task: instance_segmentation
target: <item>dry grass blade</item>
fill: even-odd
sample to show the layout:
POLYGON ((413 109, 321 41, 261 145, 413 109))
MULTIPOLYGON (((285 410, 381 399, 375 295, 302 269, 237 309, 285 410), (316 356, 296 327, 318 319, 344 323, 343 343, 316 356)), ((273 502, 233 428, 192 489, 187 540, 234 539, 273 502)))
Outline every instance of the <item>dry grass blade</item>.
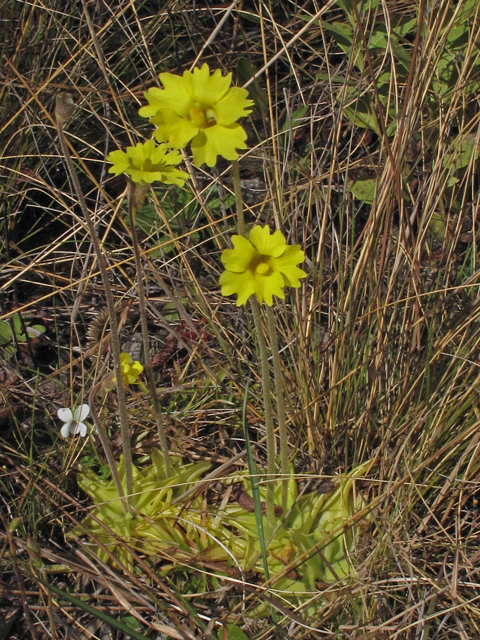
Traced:
MULTIPOLYGON (((478 265, 480 12, 473 0, 431 6, 429 2, 289 2, 212 4, 170 0, 162 4, 82 0, 82 6, 50 0, 44 3, 0 2, 4 64, 0 92, 1 313, 0 352, 0 504, 8 534, 2 533, 0 610, 12 613, 0 622, 15 637, 101 637, 109 625, 52 593, 50 598, 29 564, 27 536, 37 539, 48 583, 120 621, 165 635, 226 637, 233 624, 254 638, 292 637, 441 638, 480 636, 478 593, 480 457, 479 420, 480 269, 478 265), (291 460, 307 488, 374 458, 368 477, 354 484, 366 507, 358 524, 360 532, 349 558, 353 570, 348 580, 318 585, 297 608, 271 584, 211 560, 203 562, 192 550, 179 561, 169 549, 155 562, 125 539, 118 541, 135 560, 131 566, 100 562, 88 537, 74 540, 67 535, 92 509, 75 479, 80 464, 100 470, 104 462, 94 440, 59 440, 58 408, 82 404, 108 356, 109 332, 98 268, 56 137, 53 117, 56 94, 69 91, 77 106, 66 136, 103 250, 120 321, 122 348, 131 352, 139 343, 138 301, 124 180, 108 173, 107 153, 150 138, 153 127, 137 115, 146 89, 157 85, 160 71, 178 73, 204 62, 246 84, 256 105, 246 126, 249 148, 239 162, 247 230, 254 224, 277 226, 305 250, 308 279, 275 305, 282 360, 291 460), (276 619, 254 620, 250 615, 261 602, 278 606, 276 619)), ((137 220, 148 293, 148 328, 158 390, 172 452, 187 461, 212 460, 213 472, 195 487, 179 489, 179 502, 201 497, 205 505, 224 509, 229 500, 223 480, 229 466, 244 468, 241 408, 249 374, 248 427, 258 467, 265 463, 264 415, 252 318, 219 294, 220 255, 234 232, 234 189, 229 162, 221 160, 214 169, 194 167, 184 153, 191 179, 184 189, 153 188, 137 220)), ((157 444, 155 425, 145 394, 132 390, 127 397, 134 435, 132 446, 135 463, 142 467, 157 444)), ((117 456, 115 399, 108 396, 100 410, 117 456)), ((285 573, 299 569, 287 560, 285 573)))

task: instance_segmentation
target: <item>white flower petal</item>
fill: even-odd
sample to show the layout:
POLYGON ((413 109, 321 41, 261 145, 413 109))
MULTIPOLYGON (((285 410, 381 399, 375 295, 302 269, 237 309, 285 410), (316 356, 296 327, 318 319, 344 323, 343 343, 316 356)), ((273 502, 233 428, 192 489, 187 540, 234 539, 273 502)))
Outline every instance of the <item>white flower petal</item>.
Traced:
POLYGON ((81 422, 78 425, 81 437, 85 437, 87 433, 87 426, 85 423, 81 422))
POLYGON ((61 430, 61 434, 63 438, 68 439, 70 432, 70 427, 72 423, 72 421, 67 421, 63 426, 61 430))
POLYGON ((90 409, 88 404, 82 404, 82 405, 76 408, 75 410, 74 417, 75 421, 82 421, 89 415, 90 409))
POLYGON ((61 421, 65 422, 71 422, 73 419, 73 415, 71 409, 67 408, 62 408, 57 411, 57 415, 61 421))

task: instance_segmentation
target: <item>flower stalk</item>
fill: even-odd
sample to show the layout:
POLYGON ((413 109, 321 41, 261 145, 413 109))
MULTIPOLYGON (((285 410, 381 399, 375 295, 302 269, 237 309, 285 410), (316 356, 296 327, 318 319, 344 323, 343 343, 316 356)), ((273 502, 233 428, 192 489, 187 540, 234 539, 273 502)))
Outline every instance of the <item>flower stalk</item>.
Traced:
MULTIPOLYGON (((132 460, 130 437, 130 429, 128 421, 126 400, 123 385, 120 358, 120 345, 114 299, 109 280, 105 261, 99 240, 97 236, 94 223, 87 206, 73 163, 67 143, 64 131, 64 125, 73 114, 74 105, 70 94, 58 94, 56 100, 56 116, 57 128, 60 144, 75 191, 93 244, 104 288, 110 322, 111 340, 111 346, 114 363, 118 401, 118 407, 125 467, 127 502, 128 504, 128 497, 133 491, 132 460)), ((109 463, 113 471, 114 466, 109 463)))
POLYGON ((242 197, 240 176, 238 159, 232 162, 232 169, 234 186, 234 190, 236 202, 237 223, 237 227, 238 235, 245 236, 244 212, 243 207, 243 201, 242 197))
POLYGON ((144 276, 135 225, 136 197, 136 184, 131 180, 129 180, 128 189, 128 203, 130 227, 137 275, 137 288, 139 299, 139 305, 144 353, 145 366, 150 393, 153 403, 156 424, 167 478, 171 476, 171 467, 169 455, 169 449, 164 427, 162 411, 158 398, 151 361, 146 313, 146 296, 143 282, 144 276))
POLYGON ((286 424, 286 418, 284 398, 284 388, 282 372, 282 367, 279 349, 278 338, 273 308, 272 306, 267 306, 267 321, 273 361, 275 388, 275 395, 277 403, 277 416, 279 429, 280 441, 281 471, 282 476, 281 489, 281 504, 283 512, 286 513, 287 509, 289 465, 288 444, 288 438, 286 424))
POLYGON ((251 298, 251 306, 255 327, 260 355, 261 371, 264 402, 264 408, 267 443, 267 471, 266 504, 267 538, 272 535, 274 528, 275 516, 274 493, 276 462, 274 429, 271 396, 271 382, 269 370, 267 344, 266 344, 259 303, 256 297, 251 298))
MULTIPOLYGON (((102 380, 91 388, 89 396, 89 403, 91 414, 107 459, 118 494, 123 506, 125 514, 129 512, 129 505, 126 499, 118 473, 117 467, 109 441, 107 434, 99 417, 95 407, 95 397, 98 391, 102 388, 103 380, 102 380)), ((133 494, 133 487, 131 492, 133 494)))

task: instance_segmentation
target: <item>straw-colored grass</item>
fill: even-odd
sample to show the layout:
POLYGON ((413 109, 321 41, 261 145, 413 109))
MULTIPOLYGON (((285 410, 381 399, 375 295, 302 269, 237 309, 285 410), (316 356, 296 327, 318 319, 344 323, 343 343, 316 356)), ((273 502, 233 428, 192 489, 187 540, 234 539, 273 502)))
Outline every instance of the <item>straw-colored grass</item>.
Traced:
MULTIPOLYGON (((225 5, 179 2, 48 3, 3 2, 0 167, 2 220, 0 298, 3 321, 20 312, 24 324, 43 324, 46 333, 30 341, 1 347, 0 423, 1 567, 0 605, 6 637, 100 637, 109 624, 45 588, 47 582, 121 621, 139 624, 138 632, 154 637, 194 638, 234 622, 251 637, 404 638, 472 638, 480 635, 478 513, 480 426, 479 400, 480 278, 477 250, 479 110, 477 97, 480 15, 471 2, 386 2, 344 11, 350 3, 239 2, 225 5), (75 117, 65 130, 107 260, 125 343, 138 333, 133 252, 127 227, 125 181, 108 175, 107 153, 150 137, 153 128, 137 115, 145 91, 162 71, 180 72, 202 62, 238 77, 249 65, 261 74, 248 87, 257 107, 247 123, 249 149, 239 161, 248 223, 274 224, 305 249, 308 278, 276 306, 285 374, 290 453, 299 475, 329 477, 375 458, 371 475, 356 486, 372 509, 352 558, 352 580, 319 588, 315 619, 285 606, 273 621, 252 622, 247 615, 264 597, 258 575, 242 586, 237 577, 215 576, 215 568, 195 564, 170 572, 138 558, 137 573, 120 573, 100 563, 84 541, 65 537, 92 506, 75 484, 77 465, 96 456, 89 440, 60 440, 56 409, 84 401, 106 355, 104 298, 93 251, 62 158, 53 118, 56 93, 68 91, 76 103, 75 117), (411 62, 402 59, 392 33, 401 17, 416 24, 400 41, 411 62), (352 26, 354 46, 346 54, 331 28, 334 23, 352 26), (362 203, 354 185, 364 177, 375 180, 375 196, 362 203), (25 550, 29 534, 38 542, 44 567, 37 570, 25 550), (470 7, 460 51, 449 35, 470 7), (443 62, 451 52, 451 88, 442 91, 443 62), (380 28, 385 34, 385 47, 366 44, 380 28), (364 104, 372 105, 367 129, 359 119, 364 104)), ((159 187, 149 195, 148 205, 158 221, 141 239, 149 287, 149 321, 153 354, 170 338, 171 357, 157 376, 171 447, 187 460, 210 459, 219 466, 244 448, 241 417, 246 378, 252 376, 247 414, 252 443, 265 436, 257 354, 251 317, 219 294, 220 254, 235 226, 230 165, 221 160, 215 169, 196 168, 185 158, 192 178, 185 190, 199 199, 186 223, 171 191, 159 187)), ((133 453, 138 462, 157 444, 155 425, 141 392, 127 397, 134 432, 133 453)), ((265 463, 264 444, 254 448, 258 463, 265 463)), ((110 406, 108 428, 112 427, 115 406, 110 406)))

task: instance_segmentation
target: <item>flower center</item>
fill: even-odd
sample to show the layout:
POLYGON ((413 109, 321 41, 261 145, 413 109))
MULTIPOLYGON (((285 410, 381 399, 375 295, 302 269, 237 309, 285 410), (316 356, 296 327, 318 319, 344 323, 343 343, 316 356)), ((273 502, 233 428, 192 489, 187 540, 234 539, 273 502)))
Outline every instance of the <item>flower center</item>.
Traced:
POLYGON ((249 267, 255 276, 261 276, 268 277, 273 273, 273 269, 270 258, 268 256, 258 255, 253 258, 250 263, 249 267))
POLYGON ((203 109, 198 106, 192 106, 189 110, 188 114, 193 124, 197 126, 200 129, 204 129, 213 126, 217 123, 216 114, 213 108, 207 108, 203 109))
POLYGON ((146 158, 143 163, 143 170, 146 171, 152 171, 153 167, 153 166, 152 162, 150 158, 146 158))
POLYGON ((217 124, 217 119, 215 110, 212 108, 208 108, 206 111, 207 127, 209 127, 213 126, 217 124))

